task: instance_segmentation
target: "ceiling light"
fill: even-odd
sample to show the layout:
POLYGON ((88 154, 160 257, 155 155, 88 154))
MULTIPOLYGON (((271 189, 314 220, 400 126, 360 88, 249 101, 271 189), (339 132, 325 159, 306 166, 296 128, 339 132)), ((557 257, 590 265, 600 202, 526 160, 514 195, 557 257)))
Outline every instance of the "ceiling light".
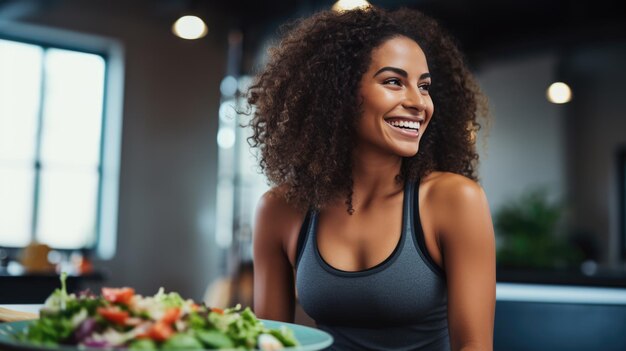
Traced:
POLYGON ((181 38, 190 40, 202 38, 207 34, 208 30, 206 25, 203 20, 196 16, 187 15, 179 18, 172 27, 172 30, 174 34, 181 38))
POLYGON ((570 88, 566 83, 560 82, 556 82, 551 84, 547 91, 546 95, 548 100, 553 103, 558 104, 563 104, 571 101, 572 97, 572 92, 570 88))
POLYGON ((357 9, 364 9, 369 7, 370 5, 368 1, 364 0, 339 0, 333 5, 332 10, 335 11, 339 12, 352 10, 357 9))

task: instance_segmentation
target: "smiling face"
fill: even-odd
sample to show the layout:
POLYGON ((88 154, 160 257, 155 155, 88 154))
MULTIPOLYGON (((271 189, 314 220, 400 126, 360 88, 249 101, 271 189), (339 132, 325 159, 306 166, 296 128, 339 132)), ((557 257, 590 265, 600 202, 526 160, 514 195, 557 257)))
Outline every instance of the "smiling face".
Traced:
POLYGON ((373 50, 370 65, 360 81, 360 93, 363 100, 363 113, 358 123, 357 132, 357 150, 362 151, 366 149, 391 154, 402 157, 412 157, 417 153, 419 142, 434 112, 434 107, 429 92, 431 80, 425 55, 419 45, 413 40, 403 36, 398 36, 388 40, 373 50))

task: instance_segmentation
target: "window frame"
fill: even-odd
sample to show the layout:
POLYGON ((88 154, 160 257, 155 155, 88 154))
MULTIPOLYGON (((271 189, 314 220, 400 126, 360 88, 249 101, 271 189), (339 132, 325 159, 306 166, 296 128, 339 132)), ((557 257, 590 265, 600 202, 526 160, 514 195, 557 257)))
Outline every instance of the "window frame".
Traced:
MULTIPOLYGON (((105 61, 99 161, 97 172, 99 173, 95 222, 96 232, 95 242, 93 246, 80 249, 54 249, 62 253, 68 253, 79 250, 100 259, 110 259, 115 255, 117 238, 119 195, 119 185, 121 154, 124 75, 124 48, 118 40, 110 38, 60 29, 0 20, 0 39, 18 42, 40 46, 45 51, 51 48, 67 50, 97 55, 105 61)), ((23 247, 12 247, 0 246, 12 258, 16 258, 23 247)), ((39 158, 40 153, 38 149, 33 167, 37 175, 40 169, 39 158)), ((42 117, 41 106, 38 117, 40 124, 42 117)), ((37 143, 40 143, 40 132, 38 132, 37 143)), ((34 230, 31 234, 31 240, 35 235, 34 230)), ((37 204, 33 203, 35 212, 37 204)), ((36 191, 38 181, 34 185, 36 191)), ((33 194, 36 200, 37 194, 33 194)))
POLYGON ((617 173, 619 205, 618 204, 619 212, 619 229, 620 233, 618 243, 620 247, 620 255, 622 260, 626 260, 626 145, 622 145, 617 151, 617 173))

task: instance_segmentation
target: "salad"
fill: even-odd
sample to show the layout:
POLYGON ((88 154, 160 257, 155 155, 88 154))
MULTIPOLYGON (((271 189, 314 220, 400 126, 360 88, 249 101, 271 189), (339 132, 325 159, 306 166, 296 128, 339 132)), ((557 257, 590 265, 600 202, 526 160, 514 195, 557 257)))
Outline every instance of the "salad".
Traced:
POLYGON ((183 299, 175 292, 165 293, 162 287, 154 296, 144 297, 135 293, 133 288, 102 288, 102 296, 97 296, 89 293, 67 294, 64 273, 61 278, 61 288, 54 291, 46 301, 40 312, 40 318, 16 336, 21 341, 46 346, 68 345, 80 348, 96 348, 138 350, 178 350, 227 349, 248 350, 252 349, 275 350, 299 345, 292 330, 284 326, 279 329, 267 329, 249 308, 241 309, 240 305, 227 309, 212 308, 183 299))

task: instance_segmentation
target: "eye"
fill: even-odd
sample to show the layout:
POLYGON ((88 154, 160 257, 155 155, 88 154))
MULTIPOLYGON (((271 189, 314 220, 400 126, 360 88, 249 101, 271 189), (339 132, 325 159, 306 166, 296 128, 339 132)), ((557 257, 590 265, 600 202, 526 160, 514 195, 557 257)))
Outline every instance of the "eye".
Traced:
POLYGON ((423 84, 419 86, 419 88, 425 90, 425 91, 429 91, 431 86, 431 84, 423 84))
POLYGON ((400 79, 396 78, 390 78, 383 81, 383 84, 387 85, 391 85, 402 86, 402 83, 400 79))

